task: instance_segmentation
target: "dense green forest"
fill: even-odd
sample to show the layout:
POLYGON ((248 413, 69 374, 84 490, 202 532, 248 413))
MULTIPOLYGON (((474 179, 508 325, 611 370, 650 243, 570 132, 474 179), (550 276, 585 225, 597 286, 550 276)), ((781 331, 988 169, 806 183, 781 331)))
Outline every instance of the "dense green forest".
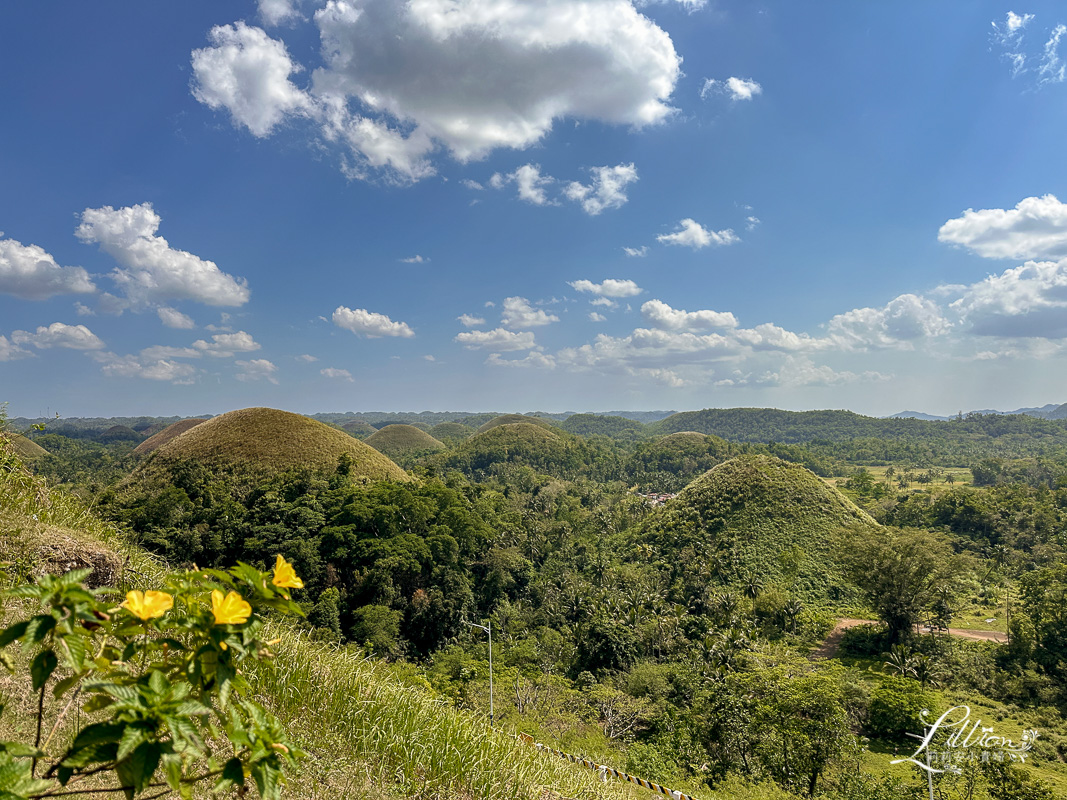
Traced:
MULTIPOLYGON (((228 566, 240 561, 263 567, 282 554, 305 580, 295 597, 305 606, 310 635, 398 664, 410 663, 440 696, 464 709, 487 710, 488 643, 469 623, 492 621, 497 717, 505 726, 669 784, 702 789, 748 786, 746 797, 886 798, 924 796, 926 776, 888 763, 922 728, 920 713, 962 704, 985 709, 1001 734, 1017 739, 1025 727, 1042 732, 1027 764, 991 760, 937 775, 940 797, 1052 798, 1067 788, 1067 557, 1067 423, 1026 417, 970 416, 947 422, 876 420, 848 413, 732 409, 675 414, 654 422, 584 414, 563 418, 383 414, 369 423, 379 434, 394 424, 390 456, 409 472, 403 480, 369 477, 359 449, 326 459, 294 461, 254 473, 191 455, 186 432, 149 454, 133 452, 137 444, 175 420, 58 421, 26 434, 49 453, 30 462, 36 473, 80 496, 128 532, 129 539, 175 565, 228 566), (839 649, 822 645, 842 617, 877 621, 832 636, 839 649), (1000 642, 949 635, 947 628, 999 632, 1000 642)), ((276 419, 257 434, 284 450, 276 419)), ((347 421, 338 415, 320 426, 336 435, 347 421)))

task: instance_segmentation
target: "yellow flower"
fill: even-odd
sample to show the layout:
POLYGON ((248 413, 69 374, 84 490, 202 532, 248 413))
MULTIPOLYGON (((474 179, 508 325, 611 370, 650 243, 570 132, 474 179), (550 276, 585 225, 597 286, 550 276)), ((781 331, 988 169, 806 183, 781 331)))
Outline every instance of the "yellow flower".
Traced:
POLYGON ((302 579, 296 576, 293 566, 280 555, 277 555, 272 582, 274 586, 289 588, 303 588, 304 585, 302 579))
POLYGON ((212 611, 216 624, 240 624, 247 621, 251 613, 251 606, 238 593, 231 591, 224 597, 221 591, 213 590, 211 594, 212 600, 212 611))
POLYGON ((160 616, 173 607, 173 597, 165 592, 150 590, 143 592, 134 590, 127 593, 126 600, 120 605, 143 621, 160 616))

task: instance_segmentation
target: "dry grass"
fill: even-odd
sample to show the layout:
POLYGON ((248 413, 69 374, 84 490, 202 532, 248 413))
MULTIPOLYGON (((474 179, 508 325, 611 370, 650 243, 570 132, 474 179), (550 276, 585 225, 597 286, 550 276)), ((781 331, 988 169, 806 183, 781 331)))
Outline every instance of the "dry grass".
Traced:
POLYGON ((550 429, 555 427, 544 419, 517 414, 505 414, 497 417, 487 422, 478 428, 478 433, 484 433, 498 426, 521 423, 531 424, 550 429))
POLYGON ((149 487, 167 482, 170 465, 192 461, 237 479, 256 478, 294 468, 335 469, 342 454, 351 457, 353 479, 409 481, 411 477, 385 455, 337 429, 302 415, 266 408, 251 408, 229 412, 197 425, 159 447, 128 479, 127 485, 149 487))
POLYGON ((48 451, 35 442, 21 435, 12 433, 0 433, 0 437, 6 440, 16 455, 23 460, 31 461, 49 455, 48 451))
POLYGON ((185 419, 175 423, 154 434, 134 448, 133 453, 140 455, 147 455, 178 436, 205 421, 204 419, 185 419))

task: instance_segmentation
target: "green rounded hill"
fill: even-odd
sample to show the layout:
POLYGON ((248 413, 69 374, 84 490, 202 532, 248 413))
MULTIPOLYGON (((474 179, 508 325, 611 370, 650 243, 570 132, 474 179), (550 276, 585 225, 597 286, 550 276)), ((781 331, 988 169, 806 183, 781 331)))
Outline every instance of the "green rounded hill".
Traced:
POLYGON ((414 426, 406 424, 392 424, 382 428, 366 438, 364 442, 380 452, 392 458, 419 452, 428 452, 444 449, 446 445, 423 430, 414 426))
POLYGON ((457 422, 443 422, 431 428, 430 433, 433 437, 447 444, 454 444, 467 440, 476 433, 476 428, 457 422))
POLYGON ((140 455, 148 455, 163 445, 190 429, 206 421, 201 418, 192 418, 178 421, 155 433, 134 448, 133 453, 140 455))
POLYGON ((235 479, 252 481, 293 468, 335 470, 342 455, 350 457, 352 479, 409 481, 411 477, 386 456, 342 431, 302 415, 268 408, 249 408, 229 412, 192 427, 158 448, 129 478, 132 483, 166 481, 169 469, 178 463, 191 462, 235 479))
POLYGON ((378 429, 368 423, 363 421, 356 420, 344 423, 341 428, 355 438, 363 439, 375 433, 378 429))
POLYGON ((555 426, 541 418, 527 416, 519 414, 506 414, 493 418, 478 428, 478 433, 484 433, 502 425, 523 424, 528 424, 543 427, 541 428, 553 429, 555 426))
POLYGON ((506 462, 525 464, 544 472, 554 474, 567 469, 574 439, 570 435, 550 429, 547 425, 539 425, 528 422, 518 422, 499 425, 477 434, 461 444, 448 456, 446 465, 470 471, 487 470, 494 464, 506 462))
POLYGON ((717 465, 692 482, 673 499, 655 511, 646 523, 644 537, 659 547, 666 559, 675 563, 702 561, 713 566, 727 582, 740 583, 754 576, 767 584, 777 583, 793 593, 809 598, 842 598, 850 592, 835 556, 842 531, 879 527, 872 517, 804 467, 767 455, 744 455, 717 465))
POLYGON ((570 415, 558 425, 564 430, 577 435, 586 437, 599 435, 629 441, 639 439, 644 435, 645 425, 637 421, 625 417, 584 413, 570 415))

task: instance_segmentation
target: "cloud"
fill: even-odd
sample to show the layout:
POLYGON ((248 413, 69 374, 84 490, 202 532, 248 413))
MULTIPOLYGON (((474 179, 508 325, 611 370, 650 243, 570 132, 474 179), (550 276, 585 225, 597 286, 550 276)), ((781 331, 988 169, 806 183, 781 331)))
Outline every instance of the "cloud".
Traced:
POLYGON ((599 284, 594 283, 588 280, 583 279, 569 282, 569 285, 577 291, 594 294, 599 297, 614 298, 632 297, 644 292, 634 281, 630 280, 607 279, 599 284))
POLYGON ((644 303, 641 308, 642 316, 656 327, 667 330, 696 330, 718 328, 737 328, 739 323, 733 313, 704 310, 692 312, 673 309, 667 304, 657 299, 653 299, 644 303))
POLYGON ((519 198, 534 205, 553 205, 546 193, 545 189, 556 181, 553 177, 540 175, 540 165, 532 164, 525 164, 506 176, 496 172, 490 179, 489 184, 493 189, 500 189, 511 183, 516 185, 519 198))
POLYGON ((42 326, 37 328, 35 334, 20 330, 12 331, 11 340, 16 345, 32 345, 39 349, 46 349, 55 347, 79 350, 99 350, 105 347, 104 343, 84 325, 67 325, 60 322, 56 322, 46 327, 42 326))
POLYGON ((543 354, 539 352, 531 352, 522 359, 505 359, 497 353, 490 354, 485 363, 490 366, 503 367, 514 367, 518 368, 531 367, 549 369, 554 369, 556 365, 555 359, 551 356, 543 354))
POLYGON ((762 94, 762 87, 757 81, 735 77, 731 77, 724 81, 719 81, 711 78, 705 80, 700 92, 700 98, 705 99, 711 94, 721 94, 728 95, 731 100, 738 101, 750 100, 757 95, 762 94))
POLYGON ((788 356, 776 370, 766 372, 753 379, 738 381, 734 385, 774 386, 788 388, 796 388, 810 386, 833 386, 863 381, 867 382, 888 380, 888 376, 872 371, 857 374, 849 371, 837 371, 826 365, 816 365, 810 358, 799 356, 788 356))
POLYGON ((357 334, 365 335, 369 338, 375 338, 387 336, 409 338, 414 337, 414 332, 405 322, 395 322, 386 315, 369 311, 365 309, 350 309, 340 305, 334 312, 332 318, 335 325, 357 334))
MULTIPOLYGON (((212 28, 209 47, 193 52, 193 96, 211 108, 228 110, 235 122, 258 136, 267 136, 288 117, 312 117, 324 138, 347 148, 341 166, 350 177, 365 178, 376 172, 395 182, 413 182, 435 173, 430 157, 441 146, 460 162, 483 158, 497 148, 523 149, 539 142, 559 119, 570 118, 641 127, 660 122, 674 112, 668 101, 680 74, 681 61, 668 34, 625 0, 544 0, 533 6, 523 0, 362 0, 332 0, 315 13, 324 64, 313 72, 311 91, 304 92, 289 79, 299 70, 282 43, 243 23, 212 28)), ((274 9, 261 6, 261 15, 267 23, 278 17, 274 9)))
POLYGON ((4 335, 0 335, 0 362, 8 361, 33 356, 31 352, 20 347, 6 338, 4 335))
POLYGON ((295 357, 298 360, 307 363, 313 363, 319 361, 318 357, 316 357, 310 354, 303 354, 295 357))
POLYGON ((87 208, 82 214, 82 221, 76 231, 77 237, 87 243, 96 243, 121 265, 110 276, 122 288, 129 302, 137 306, 146 304, 185 299, 216 306, 239 306, 247 302, 250 294, 245 280, 235 278, 221 271, 214 262, 203 260, 189 252, 172 249, 166 239, 155 235, 162 220, 149 203, 116 209, 109 206, 95 209, 87 208))
POLYGON ((142 361, 150 361, 162 359, 187 358, 199 358, 203 355, 202 351, 189 347, 188 348, 158 345, 145 348, 140 351, 140 357, 142 361))
POLYGON ((96 360, 102 364, 101 371, 105 376, 112 377, 140 378, 148 380, 167 381, 176 384, 185 385, 193 383, 197 370, 192 365, 159 358, 146 357, 143 350, 141 358, 131 355, 119 356, 110 352, 96 354, 96 360))
POLYGON ((477 191, 481 191, 485 188, 482 184, 470 179, 463 179, 460 184, 469 189, 477 191))
POLYGON ((24 245, 14 240, 0 238, 0 294, 8 294, 26 300, 42 300, 65 294, 90 294, 96 292, 96 288, 87 271, 80 267, 64 267, 59 265, 51 255, 37 245, 24 245))
POLYGON ((649 249, 648 246, 642 246, 638 248, 628 247, 624 246, 622 249, 628 257, 643 257, 647 255, 649 249))
POLYGON ((170 307, 162 306, 157 308, 157 314, 164 325, 171 328, 178 329, 191 329, 195 328, 195 322, 188 316, 170 307))
POLYGON ((716 232, 706 229, 689 217, 680 221, 678 228, 674 233, 660 235, 656 237, 659 242, 669 245, 687 246, 697 250, 711 245, 720 246, 730 245, 740 241, 731 228, 716 232))
POLYGON ((354 382, 354 379, 348 370, 329 367, 320 370, 320 374, 327 378, 342 380, 348 382, 354 382))
POLYGON ((1067 204, 1061 203, 1052 193, 1039 197, 1029 197, 1022 200, 1012 209, 967 209, 961 217, 949 220, 941 226, 938 236, 939 241, 964 247, 981 256, 988 258, 1061 258, 1067 255, 1067 204))
POLYGON ((416 255, 412 257, 398 259, 403 263, 416 264, 429 263, 431 258, 425 258, 420 255, 416 255))
POLYGON ((482 349, 503 352, 529 350, 537 346, 533 332, 512 332, 500 327, 490 331, 473 331, 458 333, 454 340, 468 349, 482 349))
POLYGON ((486 321, 484 318, 479 317, 465 313, 457 318, 465 327, 474 327, 484 325, 486 321))
POLYGON ((1048 40, 1045 44, 1041 61, 1037 69, 1039 84, 1052 83, 1062 83, 1067 77, 1067 66, 1060 57, 1058 51, 1061 40, 1067 32, 1067 26, 1060 24, 1053 29, 1048 40))
POLYGON ((1056 339, 1067 338, 1067 257, 1057 262, 1028 262, 972 285, 950 305, 973 334, 1008 338, 1029 337, 1056 339))
POLYGON ((746 219, 746 230, 752 231, 761 224, 761 220, 754 216, 747 216, 746 219))
POLYGON ((870 347, 912 347, 915 341, 923 338, 939 336, 948 332, 952 326, 935 303, 925 298, 912 294, 897 296, 882 309, 866 308, 855 309, 833 317, 827 326, 829 336, 845 349, 866 349, 870 347))
POLYGON ((429 362, 436 362, 436 357, 430 354, 427 354, 422 356, 423 359, 429 362))
POLYGON ((603 315, 599 313, 595 312, 590 312, 588 315, 588 319, 593 322, 598 323, 605 322, 607 318, 603 315))
MULTIPOLYGON (((311 104, 310 98, 289 80, 290 75, 303 69, 292 61, 283 42, 271 38, 262 30, 239 21, 233 25, 221 25, 213 27, 207 36, 212 46, 192 51, 191 57, 193 73, 192 92, 196 99, 213 110, 227 109, 236 125, 244 126, 256 137, 266 137, 290 114, 308 114, 311 104)), ((272 2, 268 14, 281 8, 285 2, 272 2)), ((264 14, 264 3, 259 10, 264 14)))
POLYGON ((264 359, 255 359, 250 361, 236 361, 235 363, 239 370, 235 376, 239 381, 246 382, 252 382, 260 380, 266 380, 271 383, 277 385, 278 381, 275 375, 277 368, 271 361, 264 359))
POLYGON ((193 342, 192 347, 198 352, 213 357, 224 358, 231 357, 238 353, 252 352, 260 349, 260 345, 255 341, 251 335, 243 331, 213 335, 211 343, 202 339, 193 342))
POLYGON ((604 166, 590 168, 593 179, 590 185, 584 185, 578 182, 571 182, 564 188, 564 194, 568 199, 580 203, 584 211, 591 215, 598 215, 605 210, 618 208, 627 202, 628 198, 625 190, 628 185, 638 180, 637 171, 633 163, 617 165, 613 167, 604 166))
POLYGON ((596 306, 601 306, 609 308, 614 308, 618 307, 618 303, 606 297, 598 297, 590 302, 590 304, 596 306))
POLYGON ((543 326, 559 321, 559 317, 538 309, 533 309, 525 297, 507 297, 502 304, 503 309, 501 319, 503 326, 514 329, 520 329, 543 326))
POLYGON ((259 15, 267 26, 277 26, 283 23, 300 17, 296 4, 293 0, 258 0, 259 15))

